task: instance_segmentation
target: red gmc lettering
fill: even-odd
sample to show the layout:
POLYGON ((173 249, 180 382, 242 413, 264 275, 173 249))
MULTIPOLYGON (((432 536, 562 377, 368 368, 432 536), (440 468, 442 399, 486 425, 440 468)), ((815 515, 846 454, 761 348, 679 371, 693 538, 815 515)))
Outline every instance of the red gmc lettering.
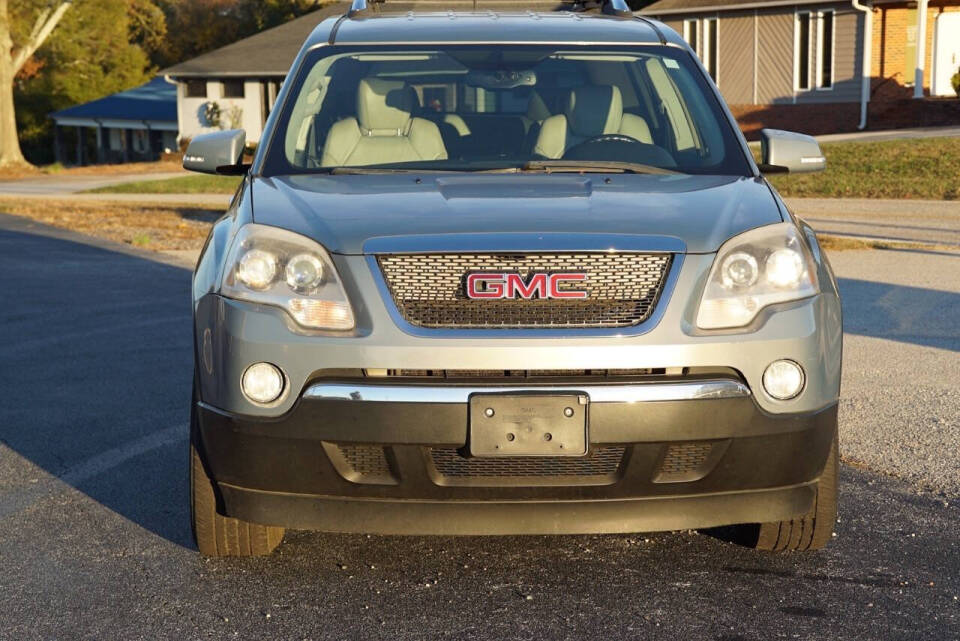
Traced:
POLYGON ((551 298, 572 299, 583 299, 587 298, 587 292, 583 290, 560 290, 559 287, 561 282, 582 282, 586 280, 586 274, 580 273, 556 273, 550 275, 550 290, 549 294, 551 298))
POLYGON ((466 284, 467 288, 467 297, 473 299, 499 299, 504 297, 504 293, 503 274, 497 273, 472 273, 467 276, 466 284), (482 288, 481 283, 487 285, 482 288))
POLYGON ((586 273, 534 273, 525 279, 521 274, 515 273, 487 272, 468 273, 466 280, 466 292, 469 299, 512 299, 516 298, 529 299, 587 299, 587 291, 561 288, 562 283, 582 282, 586 280, 586 273))

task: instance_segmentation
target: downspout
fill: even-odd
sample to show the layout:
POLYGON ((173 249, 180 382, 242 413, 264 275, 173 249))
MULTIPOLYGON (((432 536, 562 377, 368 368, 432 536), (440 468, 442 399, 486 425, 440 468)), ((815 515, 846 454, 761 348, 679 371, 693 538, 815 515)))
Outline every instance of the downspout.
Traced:
POLYGON ((164 81, 178 88, 177 95, 177 115, 178 123, 176 141, 179 150, 181 143, 181 138, 182 126, 180 122, 180 97, 179 82, 174 79, 168 74, 164 74, 163 77, 164 81))
POLYGON ((924 96, 924 76, 926 53, 926 38, 927 24, 928 0, 919 0, 917 9, 918 13, 917 37, 916 50, 916 62, 913 99, 922 99, 924 96))
MULTIPOLYGON (((864 31, 862 61, 861 108, 860 122, 857 130, 862 130, 866 128, 868 115, 868 104, 870 99, 871 89, 872 53, 873 13, 871 6, 863 5, 857 0, 852 0, 852 7, 864 14, 864 31)), ((927 0, 921 0, 924 4, 927 0)))

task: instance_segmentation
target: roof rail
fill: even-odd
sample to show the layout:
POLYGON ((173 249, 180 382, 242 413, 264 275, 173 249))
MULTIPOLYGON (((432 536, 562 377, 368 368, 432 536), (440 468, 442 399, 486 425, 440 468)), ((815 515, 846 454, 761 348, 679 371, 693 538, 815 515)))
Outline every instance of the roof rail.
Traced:
MULTIPOLYGON (((371 11, 371 5, 376 5, 383 4, 385 0, 352 0, 351 6, 347 13, 347 17, 353 17, 359 14, 363 14, 371 11)), ((379 10, 378 6, 375 10, 379 10)))
POLYGON ((572 4, 571 10, 575 12, 590 12, 599 11, 607 15, 611 15, 624 18, 632 18, 633 14, 625 0, 566 0, 566 4, 572 4))

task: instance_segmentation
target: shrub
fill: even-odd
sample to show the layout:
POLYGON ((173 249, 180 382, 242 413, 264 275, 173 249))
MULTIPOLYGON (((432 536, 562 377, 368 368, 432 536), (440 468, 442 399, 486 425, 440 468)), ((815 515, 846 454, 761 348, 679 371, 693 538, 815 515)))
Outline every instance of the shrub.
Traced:
POLYGON ((951 79, 951 83, 954 90, 960 98, 960 68, 958 68, 958 73, 954 74, 951 79))

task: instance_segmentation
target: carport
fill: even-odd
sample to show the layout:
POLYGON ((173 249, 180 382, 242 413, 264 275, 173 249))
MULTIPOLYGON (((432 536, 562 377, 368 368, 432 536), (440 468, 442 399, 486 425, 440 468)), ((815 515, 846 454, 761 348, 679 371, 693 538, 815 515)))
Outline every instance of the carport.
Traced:
POLYGON ((51 117, 55 122, 55 156, 58 163, 84 165, 93 163, 121 163, 156 160, 162 153, 176 151, 178 127, 175 86, 158 77, 146 85, 53 113, 51 117), (88 136, 92 128, 95 138, 94 153, 91 159, 88 136), (69 138, 74 150, 68 149, 66 143, 69 138))

